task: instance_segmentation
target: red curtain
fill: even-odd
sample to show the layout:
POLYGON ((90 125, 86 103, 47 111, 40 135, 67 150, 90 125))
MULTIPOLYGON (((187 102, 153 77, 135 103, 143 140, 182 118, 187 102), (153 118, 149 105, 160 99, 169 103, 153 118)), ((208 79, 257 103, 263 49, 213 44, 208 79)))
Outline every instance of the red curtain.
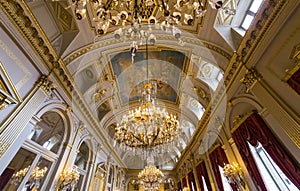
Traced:
POLYGON ((300 96, 300 70, 298 69, 290 78, 287 82, 300 96))
POLYGON ((178 187, 178 191, 181 191, 182 189, 180 180, 177 185, 178 187))
POLYGON ((192 171, 188 173, 188 181, 190 189, 192 191, 192 184, 193 182, 194 190, 197 191, 196 184, 194 176, 193 171, 192 171))
POLYGON ((250 148, 247 142, 254 146, 258 146, 259 141, 268 153, 273 160, 283 172, 295 185, 300 190, 300 165, 294 160, 289 155, 286 150, 282 147, 268 127, 259 114, 254 113, 246 119, 233 134, 233 138, 243 159, 248 171, 253 178, 256 183, 263 191, 267 190, 262 179, 257 166, 250 150, 250 148))
POLYGON ((187 187, 187 184, 186 177, 183 177, 182 180, 182 188, 187 187))
MULTIPOLYGON (((210 160, 215 177, 217 186, 220 191, 224 191, 224 189, 222 181, 221 173, 219 170, 219 166, 224 167, 224 165, 229 163, 225 153, 223 149, 219 146, 209 155, 210 160)), ((237 191, 237 189, 235 185, 234 184, 230 184, 233 190, 233 191, 237 191)))
POLYGON ((202 176, 203 176, 207 186, 208 190, 211 191, 212 189, 209 179, 209 178, 206 167, 204 162, 200 162, 196 167, 197 175, 199 184, 201 191, 204 190, 204 185, 202 180, 202 176))
POLYGON ((4 188, 7 184, 12 176, 14 172, 14 170, 9 168, 6 168, 0 177, 0 191, 4 189, 4 188))

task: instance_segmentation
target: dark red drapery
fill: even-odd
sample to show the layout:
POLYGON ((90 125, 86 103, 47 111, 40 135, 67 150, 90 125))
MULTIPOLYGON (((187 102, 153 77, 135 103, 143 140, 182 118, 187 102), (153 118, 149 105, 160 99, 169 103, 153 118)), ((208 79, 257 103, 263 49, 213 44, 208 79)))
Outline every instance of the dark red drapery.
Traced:
POLYGON ((181 191, 182 187, 181 189, 181 182, 179 181, 177 185, 178 189, 178 191, 181 191))
POLYGON ((182 180, 182 188, 188 187, 187 186, 187 182, 186 177, 183 177, 182 180))
MULTIPOLYGON (((219 146, 209 155, 210 160, 215 177, 217 186, 220 191, 224 191, 224 189, 222 181, 221 173, 219 170, 219 166, 224 167, 224 165, 229 163, 226 155, 223 149, 219 146)), ((233 191, 237 191, 237 189, 235 185, 234 184, 230 184, 233 190, 233 191)))
POLYGON ((293 160, 277 140, 266 124, 258 113, 254 113, 246 119, 238 128, 233 134, 233 138, 243 159, 247 169, 254 180, 259 187, 263 191, 267 190, 262 179, 257 166, 253 157, 249 146, 247 142, 254 146, 258 146, 259 141, 268 153, 273 160, 283 172, 295 185, 300 190, 300 168, 298 163, 293 160))
POLYGON ((11 178, 14 172, 14 170, 9 168, 6 168, 0 177, 0 191, 4 189, 4 188, 7 184, 11 178))
POLYGON ((202 176, 203 176, 207 186, 208 190, 211 191, 212 189, 209 179, 209 178, 206 167, 204 162, 200 162, 196 167, 197 175, 199 184, 201 191, 204 190, 204 185, 202 180, 202 176))
POLYGON ((192 191, 191 188, 192 190, 192 182, 194 186, 194 190, 197 191, 195 179, 193 172, 194 171, 192 171, 188 173, 188 181, 190 189, 192 191))
POLYGON ((287 80, 287 82, 290 86, 291 87, 300 95, 300 71, 299 69, 290 77, 291 78, 287 80))

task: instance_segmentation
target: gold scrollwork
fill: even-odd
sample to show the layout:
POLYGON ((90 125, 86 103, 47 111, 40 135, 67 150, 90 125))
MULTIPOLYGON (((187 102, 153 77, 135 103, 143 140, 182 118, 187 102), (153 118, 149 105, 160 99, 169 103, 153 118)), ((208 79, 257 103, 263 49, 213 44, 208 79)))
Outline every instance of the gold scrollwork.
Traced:
POLYGON ((93 95, 93 100, 96 102, 100 101, 103 97, 107 91, 106 89, 100 89, 96 91, 93 95))

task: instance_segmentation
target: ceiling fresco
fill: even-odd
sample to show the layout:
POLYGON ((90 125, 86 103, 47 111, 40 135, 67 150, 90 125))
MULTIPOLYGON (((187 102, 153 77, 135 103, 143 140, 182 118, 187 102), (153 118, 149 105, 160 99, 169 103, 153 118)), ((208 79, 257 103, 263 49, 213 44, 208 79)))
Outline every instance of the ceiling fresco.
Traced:
MULTIPOLYGON (((182 53, 174 50, 152 50, 148 52, 148 80, 157 80, 157 98, 163 100, 169 101, 175 103, 178 98, 177 92, 179 87, 181 72, 184 71, 188 64, 186 61, 187 60, 186 56, 182 53)), ((114 74, 117 79, 118 86, 120 94, 120 99, 124 105, 130 101, 138 100, 140 97, 140 87, 147 79, 147 72, 146 51, 141 51, 136 53, 134 60, 134 63, 132 63, 132 56, 130 52, 123 52, 110 55, 112 69, 114 74)))

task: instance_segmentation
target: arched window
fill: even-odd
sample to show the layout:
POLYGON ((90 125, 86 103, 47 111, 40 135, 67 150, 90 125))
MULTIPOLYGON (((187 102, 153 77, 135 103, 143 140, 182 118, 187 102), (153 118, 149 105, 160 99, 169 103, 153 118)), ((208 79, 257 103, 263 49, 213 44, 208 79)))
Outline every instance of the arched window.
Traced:
POLYGON ((41 117, 41 121, 37 123, 37 124, 32 131, 28 138, 37 143, 48 150, 53 151, 51 152, 57 153, 61 145, 62 139, 63 141, 64 131, 64 123, 62 117, 56 112, 52 111, 48 111, 41 117))
MULTIPOLYGON (((264 176, 268 176, 273 179, 277 179, 273 174, 268 172, 268 175, 264 174, 267 173, 263 169, 277 171, 276 173, 281 174, 281 171, 285 176, 280 176, 276 183, 273 180, 274 184, 278 183, 278 180, 287 178, 289 183, 292 182, 300 190, 300 169, 299 165, 293 160, 275 137, 258 113, 254 113, 246 119, 238 128, 233 134, 233 138, 236 144, 247 169, 248 170, 256 185, 263 191, 269 190, 270 183, 271 182, 261 177, 264 176), (270 168, 270 165, 276 165, 276 166, 270 168)), ((273 185, 273 188, 281 189, 280 186, 273 185)), ((283 190, 294 190, 287 187, 283 190)))
POLYGON ((28 136, 24 143, 1 176, 0 181, 0 190, 18 190, 25 189, 26 191, 33 190, 47 190, 47 184, 43 184, 50 182, 51 176, 47 176, 54 163, 58 160, 60 152, 65 131, 65 127, 63 119, 59 113, 52 111, 48 111, 41 116, 41 120, 32 128, 31 132, 28 136), (8 181, 3 181, 3 178, 7 180, 8 181))
POLYGON ((90 160, 90 150, 86 142, 82 142, 78 150, 78 154, 76 156, 74 164, 77 168, 80 175, 78 182, 76 186, 75 191, 78 191, 83 189, 86 185, 87 174, 89 170, 89 168, 88 164, 90 160))

